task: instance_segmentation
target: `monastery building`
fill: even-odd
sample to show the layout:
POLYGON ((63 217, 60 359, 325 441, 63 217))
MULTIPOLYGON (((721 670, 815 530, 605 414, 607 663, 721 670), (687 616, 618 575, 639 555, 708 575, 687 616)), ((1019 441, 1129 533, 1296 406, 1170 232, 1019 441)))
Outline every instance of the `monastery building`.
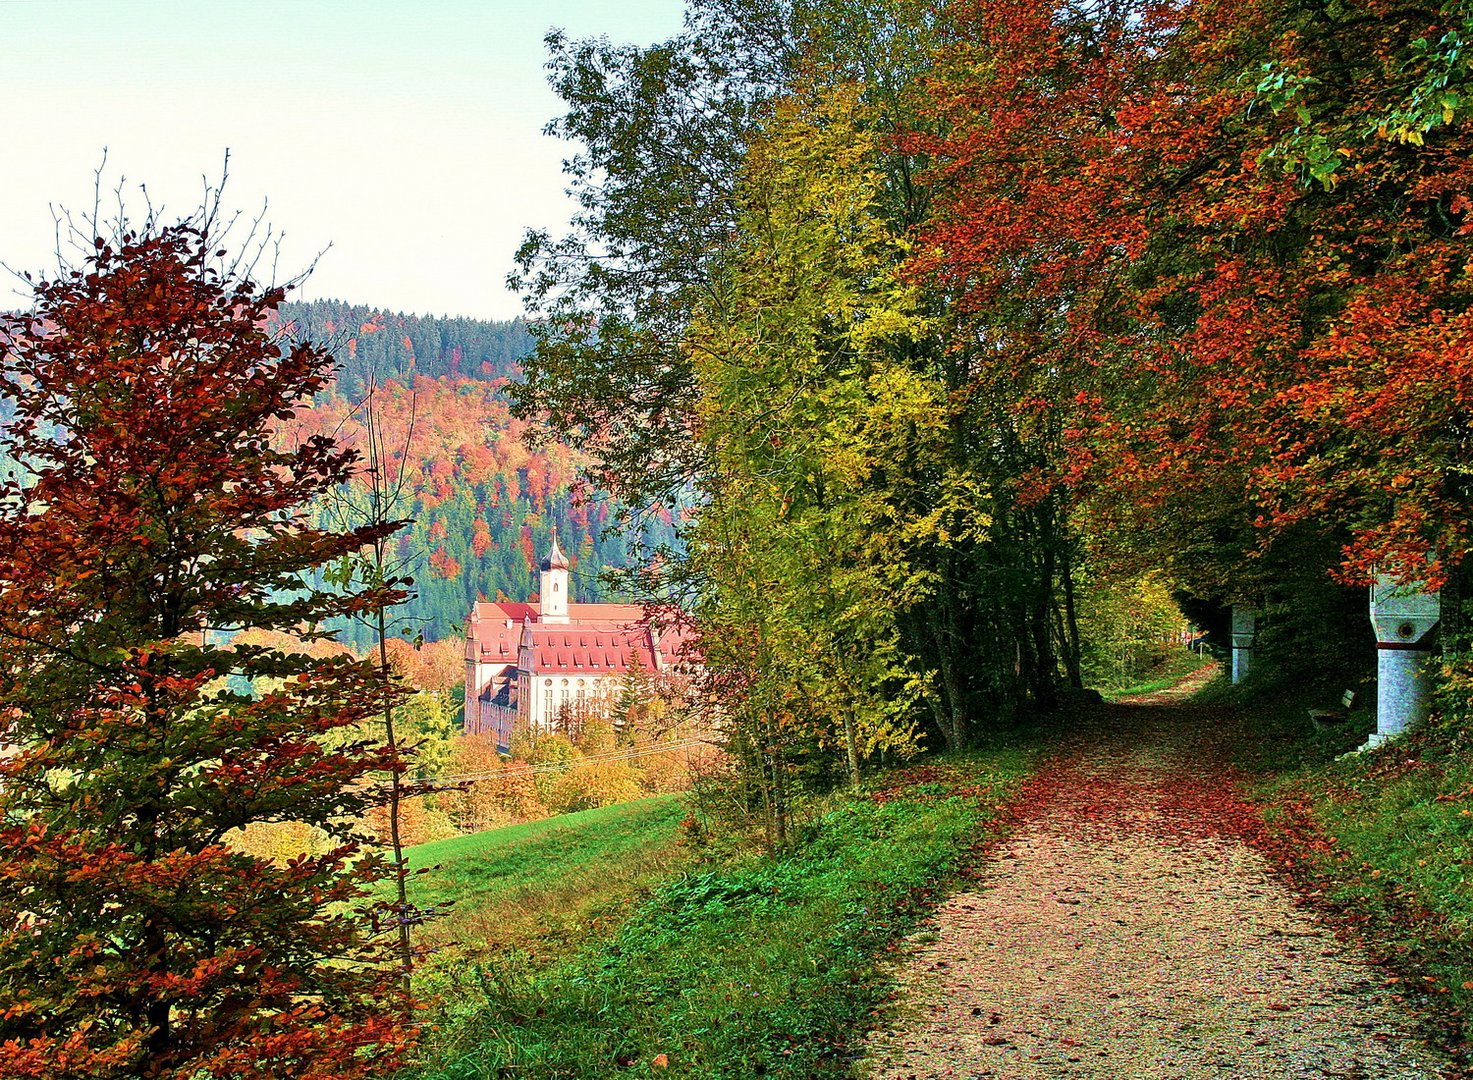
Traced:
POLYGON ((613 700, 626 674, 637 665, 654 676, 673 669, 685 639, 676 629, 661 631, 651 623, 642 605, 577 603, 570 596, 569 565, 554 535, 550 551, 540 565, 540 602, 481 602, 474 605, 466 626, 465 733, 494 736, 499 748, 508 749, 513 730, 554 731, 563 710, 593 702, 613 700))

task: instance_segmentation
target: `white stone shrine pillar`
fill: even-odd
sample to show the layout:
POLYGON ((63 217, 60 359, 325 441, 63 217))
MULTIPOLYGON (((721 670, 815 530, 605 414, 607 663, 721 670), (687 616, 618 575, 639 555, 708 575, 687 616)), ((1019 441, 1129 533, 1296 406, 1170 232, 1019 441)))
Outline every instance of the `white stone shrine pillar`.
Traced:
POLYGON ((1402 733, 1409 726, 1425 718, 1429 709, 1430 677, 1427 662, 1433 651, 1433 640, 1440 617, 1440 595, 1416 584, 1400 585, 1390 577, 1378 576, 1370 594, 1370 616, 1377 638, 1378 660, 1377 695, 1377 728, 1365 748, 1373 748, 1402 733))
POLYGON ((1231 610, 1231 684, 1239 684, 1250 670, 1256 630, 1256 610, 1250 606, 1245 604, 1233 604, 1231 610))

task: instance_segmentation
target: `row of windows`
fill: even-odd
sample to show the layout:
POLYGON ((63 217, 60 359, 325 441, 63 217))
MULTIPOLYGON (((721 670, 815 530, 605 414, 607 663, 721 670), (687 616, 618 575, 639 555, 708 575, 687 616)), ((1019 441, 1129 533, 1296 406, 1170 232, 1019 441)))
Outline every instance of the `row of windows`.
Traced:
MULTIPOLYGON (((546 679, 544 685, 544 716, 551 717, 554 713, 554 680, 546 679)), ((563 678, 561 682, 558 698, 558 708, 566 707, 570 700, 570 679, 563 678)), ((573 700, 581 705, 586 699, 586 689, 585 680, 579 678, 576 682, 576 696, 573 700)))

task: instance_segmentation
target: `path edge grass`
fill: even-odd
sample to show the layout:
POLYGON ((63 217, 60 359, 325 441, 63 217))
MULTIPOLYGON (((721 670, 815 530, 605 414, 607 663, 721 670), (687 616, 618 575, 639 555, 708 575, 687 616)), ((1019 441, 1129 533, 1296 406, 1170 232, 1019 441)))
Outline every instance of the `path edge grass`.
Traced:
POLYGON ((808 824, 793 851, 696 867, 655 887, 607 937, 592 939, 556 964, 487 985, 481 1000, 448 1020, 435 1051, 416 1075, 426 1080, 448 1080, 521 1075, 587 1077, 634 1075, 809 1078, 850 1076, 880 1007, 894 990, 894 967, 886 962, 946 895, 960 887, 1011 823, 1016 792, 1043 753, 1035 733, 998 738, 984 750, 942 756, 879 774, 858 794, 834 794, 808 824))
POLYGON ((1097 687, 1105 703, 1116 703, 1131 697, 1148 694, 1170 689, 1218 661, 1212 655, 1191 652, 1184 648, 1168 653, 1159 670, 1148 679, 1109 686, 1097 687))

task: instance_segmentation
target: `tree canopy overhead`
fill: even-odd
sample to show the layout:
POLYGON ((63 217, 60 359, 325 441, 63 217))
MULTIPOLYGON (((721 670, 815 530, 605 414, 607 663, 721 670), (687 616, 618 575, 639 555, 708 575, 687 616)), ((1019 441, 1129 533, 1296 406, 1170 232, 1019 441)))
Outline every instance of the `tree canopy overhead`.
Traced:
MULTIPOLYGON (((740 550, 787 569, 745 573, 799 593, 813 584, 803 550, 833 510, 834 427, 845 429, 850 483, 857 529, 829 535, 834 563, 909 584, 891 595, 897 637, 870 636, 916 679, 931 735, 956 744, 1026 708, 1050 707, 1084 680, 1079 612, 1153 567, 1200 611, 1242 599, 1280 611, 1347 612, 1374 565, 1410 576, 1457 577, 1469 544, 1467 118, 1466 10, 1210 0, 1092 5, 1033 0, 923 5, 901 0, 773 4, 727 0, 694 5, 682 36, 646 50, 553 39, 553 82, 570 111, 550 129, 578 144, 568 167, 586 210, 564 242, 534 235, 521 255, 530 309, 547 316, 519 403, 592 452, 609 481, 636 498, 695 492, 690 563, 671 562, 671 582, 729 614, 751 583, 725 578, 700 544, 754 530, 740 550), (859 270, 845 255, 873 227, 885 233, 859 270), (857 411, 868 397, 905 422, 878 427, 857 411)), ((786 700, 812 700, 812 633, 766 669, 793 662, 786 700)))

